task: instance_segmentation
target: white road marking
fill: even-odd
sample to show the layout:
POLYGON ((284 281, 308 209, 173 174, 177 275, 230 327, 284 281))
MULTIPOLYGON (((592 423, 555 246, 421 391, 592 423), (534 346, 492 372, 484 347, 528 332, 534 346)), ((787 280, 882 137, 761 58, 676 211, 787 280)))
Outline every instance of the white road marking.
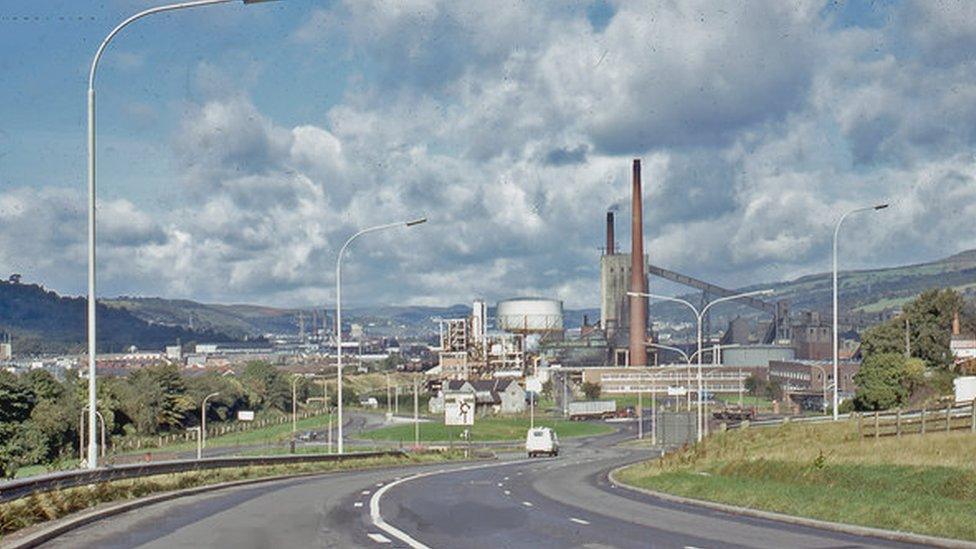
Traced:
POLYGON ((575 517, 568 519, 572 522, 583 525, 588 525, 591 523, 587 521, 582 519, 574 518, 575 517))
POLYGON ((532 507, 533 505, 532 503, 527 501, 523 501, 522 504, 524 506, 528 507, 532 507))
POLYGON ((506 476, 502 479, 505 481, 508 481, 510 477, 506 476))
POLYGON ((364 490, 360 493, 363 495, 367 495, 370 494, 370 491, 368 490, 364 490))
POLYGON ((684 548, 682 549, 702 549, 695 546, 684 546, 684 548))
POLYGON ((383 535, 378 533, 367 533, 368 537, 374 541, 374 542, 383 544, 387 544, 392 543, 390 539, 383 535))
POLYGON ((503 487, 503 483, 497 483, 498 488, 499 487, 503 487))
POLYGON ((450 470, 442 469, 420 473, 397 480, 386 485, 375 492, 370 500, 370 511, 371 519, 374 525, 414 549, 430 549, 429 547, 411 537, 394 526, 386 523, 381 514, 379 503, 381 498, 386 491, 402 483, 425 477, 451 472, 458 472, 517 464, 529 460, 484 464, 468 466, 450 470))
POLYGON ((383 482, 379 482, 374 486, 379 487, 383 486, 384 483, 383 482))
POLYGON ((504 493, 506 496, 511 494, 510 490, 504 490, 504 493))
POLYGON ((363 502, 355 502, 354 505, 354 507, 359 508, 359 507, 363 507, 363 502))

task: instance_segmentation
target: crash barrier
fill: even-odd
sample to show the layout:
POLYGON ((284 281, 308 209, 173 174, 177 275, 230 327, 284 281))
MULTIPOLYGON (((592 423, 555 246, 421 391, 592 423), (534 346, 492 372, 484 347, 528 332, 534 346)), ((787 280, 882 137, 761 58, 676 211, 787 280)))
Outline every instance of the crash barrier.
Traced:
POLYGON ((97 468, 89 470, 77 470, 57 472, 4 482, 0 482, 0 504, 38 493, 107 482, 159 475, 238 467, 267 466, 302 463, 335 462, 366 458, 406 456, 405 452, 398 450, 387 451, 356 452, 340 454, 314 454, 242 457, 219 457, 196 460, 177 460, 97 468))
MULTIPOLYGON (((921 434, 959 430, 976 431, 976 401, 970 403, 950 404, 941 408, 925 408, 913 410, 904 410, 898 409, 881 412, 855 412, 839 415, 839 420, 857 420, 858 432, 860 436, 878 438, 885 436, 899 436, 907 434, 921 434)), ((730 423, 726 425, 730 429, 752 427, 778 426, 787 423, 820 423, 833 421, 831 414, 821 416, 786 417, 730 423)))

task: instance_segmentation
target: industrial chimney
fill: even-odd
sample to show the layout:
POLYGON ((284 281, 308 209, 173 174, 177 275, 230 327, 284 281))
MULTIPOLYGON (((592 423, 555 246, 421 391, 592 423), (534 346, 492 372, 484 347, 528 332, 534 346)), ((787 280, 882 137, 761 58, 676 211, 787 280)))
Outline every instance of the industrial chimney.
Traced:
POLYGON ((606 218, 606 248, 605 255, 612 255, 615 253, 614 230, 614 215, 613 211, 608 211, 606 218))
MULTIPOLYGON (((630 292, 647 293, 644 265, 641 176, 640 159, 635 159, 633 163, 632 182, 632 228, 631 271, 630 292)), ((647 366, 646 338, 647 302, 647 297, 629 296, 630 308, 629 343, 629 364, 633 366, 647 366)))
POLYGON ((960 318, 958 310, 953 313, 952 328, 952 335, 957 336, 961 334, 960 318))

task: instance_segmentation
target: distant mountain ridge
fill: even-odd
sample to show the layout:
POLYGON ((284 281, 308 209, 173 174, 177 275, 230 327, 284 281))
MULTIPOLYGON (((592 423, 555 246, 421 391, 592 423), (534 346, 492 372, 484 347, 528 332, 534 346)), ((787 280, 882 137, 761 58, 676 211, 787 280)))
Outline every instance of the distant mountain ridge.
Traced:
MULTIPOLYGON (((83 352, 87 347, 87 302, 86 298, 64 297, 39 285, 0 281, 0 331, 11 335, 16 355, 83 352)), ((145 349, 161 349, 178 341, 186 343, 194 341, 225 341, 233 339, 223 333, 208 331, 193 331, 181 326, 165 326, 146 321, 126 309, 107 307, 99 302, 97 309, 98 333, 97 347, 100 352, 122 352, 132 345, 145 349)))
MULTIPOLYGON (((311 330, 312 309, 282 308, 243 304, 207 304, 189 300, 152 297, 121 297, 99 301, 99 349, 117 351, 130 344, 143 348, 159 349, 180 339, 184 342, 231 340, 256 337, 270 333, 299 333, 299 314, 304 314, 306 329, 311 330)), ((842 309, 872 312, 896 307, 927 289, 951 287, 971 296, 976 295, 976 250, 967 250, 937 261, 896 267, 842 272, 840 280, 842 309)), ((16 352, 82 350, 85 342, 85 299, 62 297, 37 285, 0 282, 0 330, 14 334, 16 352)), ((436 318, 458 318, 470 314, 470 304, 443 306, 394 306, 352 307, 344 310, 344 320, 431 334, 437 333, 436 318)), ((831 273, 816 273, 787 281, 749 286, 742 291, 769 287, 776 292, 769 300, 788 299, 793 310, 829 311, 831 288, 831 273)), ((649 309, 653 321, 678 323, 691 321, 689 311, 675 304, 656 302, 649 309)), ((711 325, 718 327, 733 316, 762 317, 763 313, 740 306, 723 304, 715 310, 711 325)), ((565 327, 578 327, 586 314, 592 324, 599 320, 599 309, 565 310, 565 327)), ((699 301, 700 293, 689 292, 682 297, 694 302, 699 301)), ((323 309, 316 310, 317 326, 321 327, 323 309)), ((596 296, 600 288, 594 284, 593 292, 596 296)))

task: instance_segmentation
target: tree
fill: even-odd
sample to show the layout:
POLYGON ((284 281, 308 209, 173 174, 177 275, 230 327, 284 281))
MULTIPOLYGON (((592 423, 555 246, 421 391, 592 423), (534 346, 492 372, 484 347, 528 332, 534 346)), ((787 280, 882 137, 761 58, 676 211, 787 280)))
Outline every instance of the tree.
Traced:
POLYGON ((597 383, 589 382, 584 382, 582 385, 582 390, 585 396, 589 400, 595 400, 599 399, 602 391, 601 385, 597 383))
POLYGON ((248 405, 259 408, 277 408, 284 412, 290 403, 291 393, 290 383, 280 371, 271 364, 263 361, 251 361, 246 364, 241 379, 247 397, 248 405))
POLYGON ((862 363, 858 373, 853 377, 857 387, 854 399, 855 407, 860 410, 884 410, 907 402, 909 391, 905 386, 906 372, 906 359, 902 353, 882 353, 867 356, 862 363))
POLYGON ((19 423, 27 420, 36 402, 36 396, 30 388, 17 376, 5 370, 0 370, 0 423, 19 423))

